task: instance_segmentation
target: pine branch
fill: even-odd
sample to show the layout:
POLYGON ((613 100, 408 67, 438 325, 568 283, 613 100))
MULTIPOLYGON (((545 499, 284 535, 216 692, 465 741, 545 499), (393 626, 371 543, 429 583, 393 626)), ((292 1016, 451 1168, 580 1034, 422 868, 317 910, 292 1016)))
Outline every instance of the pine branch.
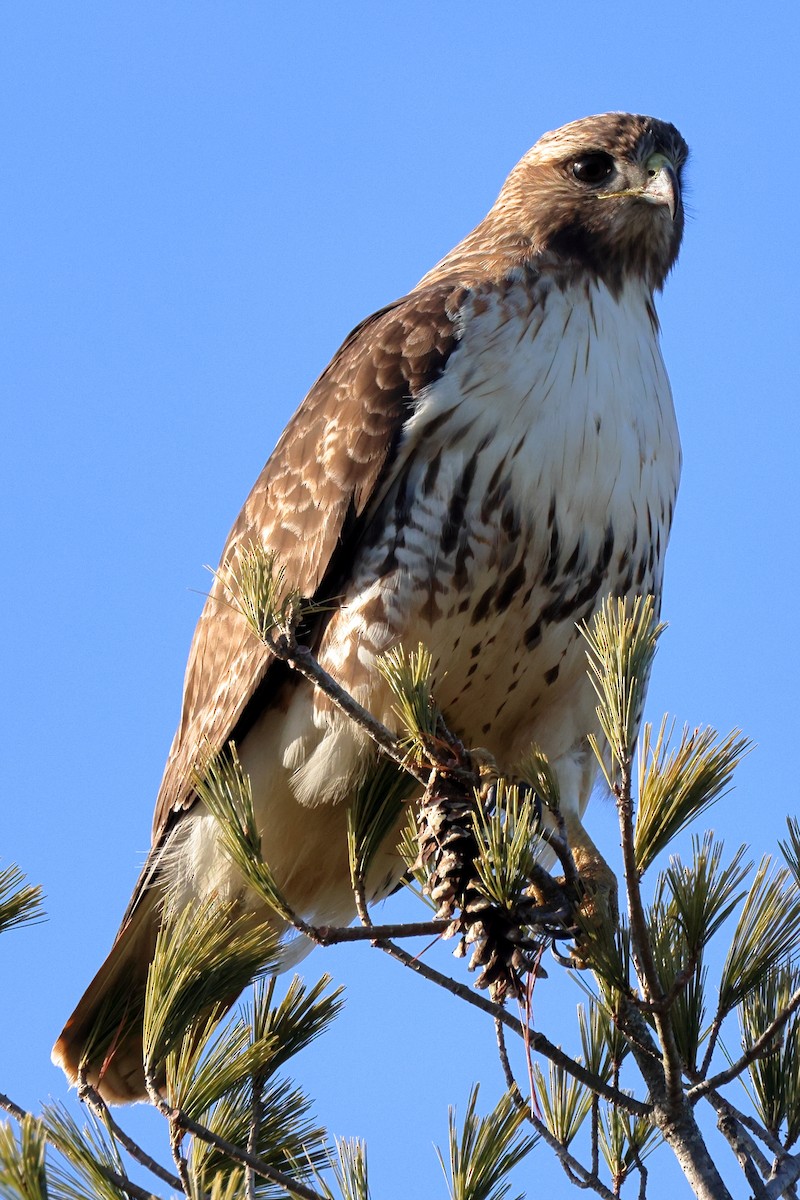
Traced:
POLYGON ((762 1177, 754 1163, 752 1155, 752 1144, 736 1121, 722 1108, 718 1114, 718 1128, 728 1142, 753 1192, 754 1200, 765 1200, 766 1192, 762 1177))
POLYGON ((773 1048, 776 1037, 782 1030, 793 1013, 800 1008, 800 988, 793 994, 787 1005, 775 1018, 768 1027, 738 1059, 731 1066, 715 1075, 700 1082, 688 1091, 688 1099, 693 1102, 709 1092, 718 1088, 738 1077, 750 1064, 773 1048))
POLYGON ((171 1187, 180 1190, 182 1185, 180 1179, 167 1170, 156 1160, 151 1157, 116 1121, 109 1108, 94 1087, 88 1082, 84 1068, 80 1068, 78 1073, 77 1092, 80 1101, 87 1104, 109 1131, 125 1148, 132 1157, 149 1171, 171 1187))
MULTIPOLYGON (((524 1117, 508 1094, 502 1097, 495 1109, 484 1118, 478 1118, 475 1111, 479 1087, 475 1085, 470 1095, 460 1137, 455 1122, 455 1111, 451 1107, 449 1118, 449 1155, 450 1177, 448 1184, 451 1200, 504 1200, 510 1185, 505 1177, 535 1145, 536 1137, 520 1135, 520 1126, 524 1117)), ((437 1154, 446 1178, 447 1172, 441 1152, 437 1149, 437 1154)))
POLYGON ((42 891, 40 887, 26 884, 24 875, 14 863, 0 871, 0 933, 15 927, 38 923, 44 919, 44 913, 42 907, 42 891))
POLYGON ((343 927, 323 926, 307 926, 308 934, 320 947, 352 942, 423 937, 441 937, 450 927, 450 920, 434 919, 429 921, 409 922, 400 924, 364 925, 343 927))
POLYGON ((508 1064, 508 1059, 502 1034, 502 1024, 496 1023, 498 1038, 498 1046, 510 1094, 518 1108, 524 1112, 525 1118, 531 1125, 537 1135, 553 1150, 570 1182, 582 1189, 593 1191, 604 1200, 617 1200, 617 1198, 599 1178, 596 1157, 593 1152, 593 1163, 590 1169, 585 1167, 570 1152, 566 1145, 559 1142, 533 1110, 529 1102, 525 1101, 508 1064))
POLYGON ((393 957, 417 974, 500 1021, 519 1036, 528 1039, 533 1050, 562 1068, 580 1082, 594 1090, 603 1097, 635 1115, 648 1116, 652 1110, 650 1105, 637 1100, 625 1093, 611 1087, 565 1053, 542 1033, 527 1026, 509 1014, 505 1008, 409 954, 391 941, 377 940, 376 947, 393 957))
MULTIPOLYGON (((125 1176, 109 1168, 102 1163, 96 1162, 96 1169, 108 1182, 122 1191, 133 1200, 161 1200, 158 1196, 134 1183, 125 1176)), ((27 1118, 36 1120, 27 1111, 18 1105, 4 1093, 0 1093, 0 1107, 9 1113, 19 1124, 27 1118)), ((60 1154, 65 1154, 64 1143, 63 1139, 56 1136, 53 1130, 44 1125, 44 1135, 48 1143, 54 1147, 60 1154)))
POLYGON ((147 1089, 152 1103, 179 1134, 190 1134, 221 1151, 225 1156, 247 1168, 251 1168, 257 1174, 281 1187, 291 1196, 296 1196, 300 1200, 326 1200, 318 1192, 271 1166, 259 1157, 251 1154, 246 1150, 220 1137, 206 1126, 194 1120, 179 1109, 173 1108, 163 1099, 156 1086, 153 1077, 146 1078, 147 1089))

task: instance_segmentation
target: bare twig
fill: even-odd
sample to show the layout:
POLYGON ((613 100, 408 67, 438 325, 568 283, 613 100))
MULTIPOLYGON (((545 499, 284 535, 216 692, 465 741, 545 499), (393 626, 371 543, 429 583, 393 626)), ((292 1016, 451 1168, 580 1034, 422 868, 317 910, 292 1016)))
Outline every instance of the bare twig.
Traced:
POLYGON ((494 1021, 498 1053, 507 1088, 518 1107, 527 1105, 512 1070, 508 1056, 503 1022, 496 1016, 494 1021))
POLYGON ((750 1135, 725 1106, 721 1104, 717 1111, 717 1123, 720 1131, 728 1142, 752 1190, 755 1200, 763 1200, 765 1193, 763 1178, 769 1174, 770 1166, 750 1135))
POLYGON ((705 1077, 710 1067, 713 1055, 721 1030, 724 1017, 722 1013, 718 1010, 710 1026, 708 1041, 706 1049, 700 1069, 700 1076, 705 1077))
POLYGON ((691 980, 696 970, 698 959, 698 955, 692 955, 687 964, 677 975, 668 991, 662 994, 659 999, 650 1001, 636 997, 631 997, 640 1009, 645 1012, 662 1013, 667 1012, 677 1000, 681 992, 691 980))
MULTIPOLYGON (((724 1107, 731 1115, 737 1121, 764 1144, 778 1160, 786 1156, 786 1150, 778 1138, 771 1133, 752 1116, 739 1110, 728 1098, 723 1096, 715 1090, 705 1093, 705 1098, 716 1111, 724 1107)), ((769 1173, 767 1169, 765 1176, 769 1173)))
POLYGON ((593 1158, 592 1170, 588 1170, 570 1154, 566 1146, 551 1135, 544 1124, 534 1112, 530 1103, 525 1100, 513 1074, 508 1057, 504 1031, 503 1022, 495 1017, 495 1028, 499 1055, 509 1093, 517 1107, 526 1111, 526 1118, 549 1145, 554 1149, 565 1172, 572 1183, 579 1188, 595 1190, 599 1195, 606 1197, 612 1195, 599 1178, 597 1161, 593 1158))
MULTIPOLYGON (((257 1148, 258 1134, 263 1114, 262 1091, 266 1074, 262 1072, 252 1076, 252 1086, 250 1127, 248 1135, 247 1150, 248 1154, 255 1157, 257 1148)), ((257 1193, 256 1188, 257 1174, 253 1166, 247 1165, 245 1174, 246 1192, 247 1200, 256 1200, 257 1193)))
POLYGON ((566 1146, 551 1134, 544 1122, 534 1114, 530 1106, 525 1106, 527 1119, 534 1129, 554 1152, 568 1177, 573 1184, 581 1189, 593 1191, 605 1200, 616 1200, 614 1193, 601 1181, 597 1175, 586 1168, 571 1154, 566 1146))
POLYGON ((640 1175, 640 1183, 638 1200, 646 1200, 648 1173, 643 1163, 635 1145, 631 1142, 631 1150, 634 1163, 640 1175))
POLYGON ((169 1137, 171 1150, 181 1181, 181 1189, 187 1196, 191 1195, 191 1182, 188 1169, 188 1164, 183 1152, 182 1145, 184 1132, 173 1118, 169 1116, 169 1137))

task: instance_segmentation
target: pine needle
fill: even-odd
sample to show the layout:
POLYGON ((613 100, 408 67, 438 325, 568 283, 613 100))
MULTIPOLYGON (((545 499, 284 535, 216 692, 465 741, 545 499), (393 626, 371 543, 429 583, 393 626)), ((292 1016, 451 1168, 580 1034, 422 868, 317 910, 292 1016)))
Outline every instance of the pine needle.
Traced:
POLYGON ((438 907, 430 895, 430 886, 433 869, 433 858, 422 861, 420 855, 418 815, 410 805, 407 820, 400 831, 400 840, 397 848, 403 859, 413 880, 413 884, 406 879, 406 884, 413 893, 435 913, 438 907))
POLYGON ((253 633, 267 646, 275 632, 287 630, 295 625, 301 614, 301 598, 297 588, 287 583, 284 567, 280 565, 274 554, 259 543, 236 547, 231 558, 214 575, 231 598, 233 605, 242 615, 253 633))
POLYGON ((766 855, 761 862, 741 912, 722 972, 719 995, 719 1015, 726 1015, 751 992, 762 984, 771 968, 797 951, 800 920, 800 892, 787 868, 776 868, 771 871, 772 859, 766 855))
POLYGON ((603 990, 628 994, 630 990, 631 960, 630 929, 622 918, 615 930, 609 921, 598 922, 586 919, 579 910, 574 917, 580 931, 581 954, 596 976, 603 990))
MULTIPOLYGON (((237 1145, 247 1145, 253 1111, 253 1087, 258 1089, 259 1122, 256 1153, 273 1167, 296 1176, 304 1176, 327 1161, 325 1134, 309 1117, 310 1101, 289 1080, 277 1078, 278 1069, 322 1033, 341 1008, 341 988, 327 993, 331 978, 325 975, 310 989, 295 975, 282 999, 276 1000, 276 978, 260 978, 255 982, 250 1000, 209 1047, 207 1060, 201 1061, 196 1075, 188 1080, 181 1106, 220 1136, 237 1145)), ((234 1172, 234 1165, 211 1146, 196 1141, 190 1157, 190 1168, 201 1192, 218 1172, 234 1172)), ((258 1180, 258 1195, 283 1194, 267 1181, 258 1180)))
POLYGON ((800 887, 800 822, 797 818, 787 817, 788 837, 786 842, 779 841, 779 847, 793 875, 796 884, 800 887))
MULTIPOLYGON (((525 1117, 525 1110, 517 1105, 509 1093, 502 1097, 495 1109, 484 1118, 475 1115, 479 1088, 476 1084, 470 1095, 461 1133, 457 1130, 455 1109, 451 1108, 449 1114, 449 1176, 441 1152, 437 1149, 437 1154, 447 1181, 451 1200, 505 1200, 511 1187, 506 1175, 526 1156, 538 1139, 532 1135, 522 1136, 520 1126, 525 1117)), ((522 1200, 521 1194, 514 1200, 522 1200)))
POLYGON ((559 1066, 549 1062, 547 1079, 538 1064, 533 1064, 532 1073, 536 1096, 542 1113, 542 1118, 550 1133, 564 1146, 568 1146, 577 1134, 592 1108, 593 1095, 589 1088, 580 1083, 559 1066))
POLYGON ((527 754, 519 764, 517 774, 532 786, 536 794, 550 811, 556 813, 560 811, 560 791, 557 777, 544 751, 537 745, 533 743, 527 754))
MULTIPOLYGON (((785 1137, 785 1145, 788 1150, 800 1137, 800 1014, 795 1010, 777 1037, 771 1050, 755 1059, 748 1068, 753 1089, 756 1109, 766 1128, 776 1137, 785 1137)), ((778 1015, 786 1009, 792 996, 800 986, 800 969, 792 963, 775 965, 745 998, 740 1009, 743 1049, 747 1052, 770 1027, 778 1015)))
POLYGON ((652 953, 662 994, 671 997, 671 1017, 674 1038, 682 1061, 691 1067, 695 1067, 703 1034, 703 1021, 705 1013, 705 984, 707 973, 703 966, 700 950, 691 955, 682 926, 667 906, 657 899, 647 912, 647 921, 652 953))
POLYGON ((588 645, 589 676, 598 698, 597 715, 611 753, 611 769, 595 738, 592 744, 609 786, 613 789, 617 774, 633 756, 636 736, 651 668, 659 637, 666 626, 656 621, 653 596, 635 597, 632 606, 625 600, 609 597, 591 623, 579 627, 588 645))
POLYGON ((477 888, 484 896, 510 912, 528 892, 534 868, 542 845, 539 820, 535 801, 529 792, 521 799, 519 786, 500 778, 497 783, 495 807, 489 815, 481 804, 475 804, 474 823, 478 852, 474 862, 477 888))
MULTIPOLYGON (((325 1131, 310 1116, 311 1102, 305 1093, 288 1078, 279 1075, 260 1087, 261 1114, 253 1153, 269 1166, 302 1182, 310 1178, 314 1170, 328 1164, 328 1148, 325 1131)), ((236 1146, 247 1147, 252 1116, 252 1089, 248 1081, 226 1094, 202 1119, 202 1123, 217 1136, 236 1146)), ((198 1138, 192 1141, 189 1157, 189 1168, 199 1196, 209 1187, 212 1180, 219 1177, 226 1179, 239 1167, 216 1147, 198 1138)), ((257 1183, 257 1196, 262 1197, 286 1197, 282 1188, 262 1178, 257 1183)))
POLYGON ((736 767, 752 745, 737 729, 722 739, 710 728, 691 732, 685 727, 677 747, 670 747, 671 731, 665 716, 654 742, 652 726, 645 724, 639 755, 639 807, 634 836, 634 850, 637 868, 641 875, 682 829, 728 789, 736 767))
POLYGON ((697 956, 747 893, 740 887, 752 869, 752 863, 744 862, 747 846, 740 846, 728 866, 722 867, 723 843, 714 841, 712 832, 707 832, 702 839, 692 837, 692 865, 684 865, 679 856, 670 857, 670 866, 660 875, 656 888, 656 896, 664 898, 669 924, 675 923, 682 933, 689 956, 697 956))
POLYGON ((599 1123, 599 1145, 604 1160, 617 1186, 622 1184, 634 1166, 637 1158, 642 1162, 662 1141, 660 1131, 645 1118, 635 1117, 619 1108, 606 1106, 599 1123))
POLYGON ((405 732, 403 743, 407 748, 410 759, 418 761, 427 761, 432 744, 437 742, 440 715, 432 697, 432 656, 423 644, 419 643, 417 649, 408 653, 402 645, 394 647, 376 659, 375 665, 378 672, 389 686, 395 700, 393 710, 405 732))
POLYGON ((194 773, 193 784, 199 798, 218 823, 221 844, 226 855, 264 904, 290 923, 294 922, 294 916, 262 854, 260 833, 257 826, 249 777, 242 768, 235 745, 231 742, 228 749, 210 758, 205 765, 194 773))
POLYGON ((211 898, 176 913, 167 911, 157 936, 145 994, 143 1029, 145 1073, 154 1077, 169 1053, 180 1046, 187 1030, 199 1031, 198 1019, 203 1019, 202 1029, 210 1034, 215 1016, 219 1019, 232 1001, 252 978, 263 971, 275 968, 277 957, 275 937, 267 928, 237 911, 236 906, 211 898))
POLYGON ((48 1200, 48 1194, 45 1165, 45 1138, 42 1124, 27 1113, 20 1123, 19 1140, 15 1136, 9 1122, 0 1123, 0 1194, 7 1200, 48 1200))
POLYGON ((0 933, 15 927, 37 923, 45 918, 41 906, 42 892, 40 887, 26 884, 24 875, 14 863, 0 871, 0 933))
POLYGON ((309 988, 299 976, 294 976, 281 1000, 275 1004, 276 980, 274 976, 258 979, 254 984, 251 998, 244 1006, 241 1019, 253 1032, 253 1041, 257 1051, 258 1068, 269 1076, 323 1033, 340 1012, 344 1003, 343 988, 339 987, 328 992, 332 979, 325 973, 316 984, 309 988))
POLYGON ((42 1122, 61 1154, 69 1163, 71 1170, 67 1170, 58 1162, 51 1163, 48 1172, 48 1192, 50 1200, 128 1200, 128 1192, 109 1181, 99 1168, 104 1167, 120 1176, 126 1176, 125 1168, 113 1136, 92 1113, 88 1114, 88 1122, 81 1129, 63 1106, 57 1104, 43 1108, 42 1122))
POLYGON ((342 1200, 370 1200, 370 1192, 368 1180, 367 1151, 365 1142, 358 1139, 336 1139, 338 1162, 332 1162, 332 1168, 342 1196, 342 1200))
POLYGON ((248 1053, 250 1044, 247 1030, 240 1026, 220 1025, 218 1010, 214 1009, 210 1016, 200 1019, 188 1027, 179 1043, 175 1046, 166 1058, 166 1080, 165 1093, 172 1107, 178 1108, 194 1120, 201 1120, 203 1114, 228 1092, 234 1089, 250 1076, 252 1068, 252 1056, 248 1053))
POLYGON ((595 999, 591 999, 588 1017, 583 1005, 578 1006, 578 1018, 583 1060, 588 1070, 595 1076, 608 1083, 629 1052, 630 1047, 609 1011, 595 999))
POLYGON ((397 825, 405 802, 419 785, 414 779, 391 760, 381 757, 375 763, 359 787, 348 809, 347 824, 348 854, 352 887, 357 891, 363 886, 372 862, 391 832, 397 825))

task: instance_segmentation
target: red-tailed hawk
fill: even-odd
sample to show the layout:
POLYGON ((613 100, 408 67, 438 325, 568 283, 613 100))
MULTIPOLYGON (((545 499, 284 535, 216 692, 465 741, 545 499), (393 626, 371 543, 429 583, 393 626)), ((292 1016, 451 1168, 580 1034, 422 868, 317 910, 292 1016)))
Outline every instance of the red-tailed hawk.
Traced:
MULTIPOLYGON (((669 384, 660 352, 654 300, 677 256, 683 231, 681 174, 688 150, 676 127, 644 116, 612 113, 575 122, 542 137, 514 168, 487 217, 407 295, 368 318, 349 335, 289 423, 233 527, 222 562, 234 561, 237 547, 259 543, 273 551, 304 596, 332 602, 315 631, 314 649, 324 667, 367 707, 391 725, 391 703, 374 665, 376 656, 398 643, 424 643, 433 654, 437 701, 466 744, 486 747, 509 772, 534 741, 548 754, 559 779, 562 806, 576 829, 594 784, 595 766, 586 735, 596 730, 595 701, 576 624, 591 617, 606 596, 658 595, 679 475, 680 450, 669 384)), ((317 923, 347 923, 354 914, 346 854, 347 800, 376 764, 375 749, 306 682, 269 657, 215 583, 199 621, 187 667, 182 713, 158 797, 151 855, 109 956, 56 1043, 54 1058, 74 1081, 87 1032, 105 996, 142 990, 162 894, 187 905, 212 889, 239 896, 242 882, 220 851, 215 823, 192 792, 195 761, 232 739, 251 781, 265 855, 294 910, 317 923)), ((102 1069, 101 1090, 112 1101, 142 1096, 141 1036, 134 1031, 118 1039, 102 1069)), ((376 895, 389 890, 402 868, 389 844, 369 883, 376 895)))

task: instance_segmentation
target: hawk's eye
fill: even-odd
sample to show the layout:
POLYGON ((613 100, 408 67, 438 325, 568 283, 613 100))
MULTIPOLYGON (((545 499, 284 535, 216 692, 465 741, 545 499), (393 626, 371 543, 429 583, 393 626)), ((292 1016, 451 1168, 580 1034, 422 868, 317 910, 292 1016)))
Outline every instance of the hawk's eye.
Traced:
POLYGON ((599 184, 605 181, 613 171, 614 161, 609 154, 602 152, 595 152, 583 156, 574 161, 572 168, 573 174, 579 181, 590 184, 599 184))

